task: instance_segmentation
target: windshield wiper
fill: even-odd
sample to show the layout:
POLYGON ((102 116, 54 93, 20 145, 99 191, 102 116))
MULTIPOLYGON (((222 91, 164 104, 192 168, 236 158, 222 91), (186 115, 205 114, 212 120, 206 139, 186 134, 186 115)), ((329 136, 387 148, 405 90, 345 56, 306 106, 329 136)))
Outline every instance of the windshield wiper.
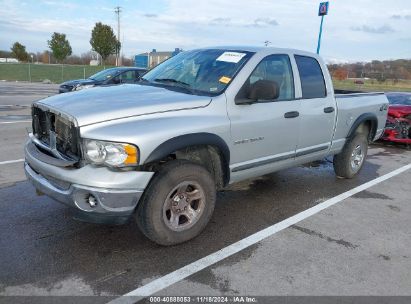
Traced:
POLYGON ((195 90, 187 83, 175 79, 161 78, 157 78, 153 80, 155 81, 150 83, 154 84, 157 83, 159 83, 157 84, 164 83, 165 87, 164 88, 172 90, 172 88, 183 90, 190 94, 194 94, 195 90))
POLYGON ((154 80, 154 81, 159 82, 169 82, 177 84, 183 85, 187 87, 191 87, 190 84, 186 83, 185 82, 170 78, 157 78, 155 79, 154 80))

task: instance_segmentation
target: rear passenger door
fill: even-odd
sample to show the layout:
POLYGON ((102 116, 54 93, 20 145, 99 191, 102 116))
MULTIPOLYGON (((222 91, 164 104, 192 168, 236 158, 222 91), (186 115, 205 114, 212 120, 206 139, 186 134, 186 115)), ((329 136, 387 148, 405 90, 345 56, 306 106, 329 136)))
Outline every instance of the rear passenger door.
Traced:
POLYGON ((296 158, 317 159, 326 155, 330 146, 334 130, 336 116, 335 99, 332 92, 330 92, 331 88, 327 92, 327 84, 324 75, 327 75, 328 71, 323 71, 317 59, 309 56, 294 55, 300 78, 302 95, 300 112, 301 116, 299 137, 296 154, 296 158))

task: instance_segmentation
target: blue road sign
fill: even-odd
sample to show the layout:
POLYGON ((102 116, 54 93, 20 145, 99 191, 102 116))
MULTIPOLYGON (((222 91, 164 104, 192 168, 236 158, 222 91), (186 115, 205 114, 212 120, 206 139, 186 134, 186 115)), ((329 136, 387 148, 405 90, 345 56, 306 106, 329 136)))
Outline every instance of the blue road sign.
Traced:
POLYGON ((318 15, 320 16, 324 16, 328 14, 329 2, 322 2, 319 7, 319 11, 318 15))
POLYGON ((317 54, 319 54, 321 45, 322 32, 323 28, 324 16, 328 14, 329 4, 329 2, 321 2, 319 8, 319 16, 321 16, 321 22, 319 34, 318 41, 317 50, 317 54))

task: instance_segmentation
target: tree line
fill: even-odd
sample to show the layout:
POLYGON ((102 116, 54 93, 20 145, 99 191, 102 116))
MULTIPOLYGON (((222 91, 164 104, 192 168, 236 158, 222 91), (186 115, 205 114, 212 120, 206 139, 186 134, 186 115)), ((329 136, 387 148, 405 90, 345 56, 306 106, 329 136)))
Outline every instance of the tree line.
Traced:
POLYGON ((366 78, 375 79, 380 82, 384 82, 387 80, 392 80, 396 82, 400 80, 411 80, 411 59, 399 59, 397 60, 383 60, 385 61, 374 60, 370 62, 362 62, 342 64, 333 64, 327 65, 331 74, 335 79, 342 80, 350 78, 366 78))
MULTIPOLYGON (((81 64, 85 64, 85 60, 88 60, 87 65, 93 57, 93 55, 91 51, 80 56, 72 55, 72 49, 69 41, 64 33, 54 32, 51 37, 47 42, 49 50, 36 54, 36 61, 40 61, 44 63, 51 63, 52 59, 58 63, 81 64)), ((97 21, 91 33, 90 43, 92 51, 93 51, 100 55, 103 64, 109 63, 110 64, 113 58, 113 54, 120 54, 121 44, 115 35, 112 27, 97 21)), ((12 57, 23 62, 28 62, 33 54, 29 54, 26 49, 26 46, 19 42, 14 42, 10 49, 10 52, 4 51, 0 51, 0 57, 12 57)), ((127 59, 125 59, 125 64, 129 63, 127 59)))

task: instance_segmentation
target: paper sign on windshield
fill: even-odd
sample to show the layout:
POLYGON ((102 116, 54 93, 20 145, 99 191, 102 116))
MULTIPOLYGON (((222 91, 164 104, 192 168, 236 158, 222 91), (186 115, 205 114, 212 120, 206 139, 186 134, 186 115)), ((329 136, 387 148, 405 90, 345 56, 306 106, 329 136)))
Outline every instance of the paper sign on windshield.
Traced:
POLYGON ((226 62, 237 63, 246 55, 245 53, 233 52, 225 52, 217 58, 216 61, 221 61, 226 62))

